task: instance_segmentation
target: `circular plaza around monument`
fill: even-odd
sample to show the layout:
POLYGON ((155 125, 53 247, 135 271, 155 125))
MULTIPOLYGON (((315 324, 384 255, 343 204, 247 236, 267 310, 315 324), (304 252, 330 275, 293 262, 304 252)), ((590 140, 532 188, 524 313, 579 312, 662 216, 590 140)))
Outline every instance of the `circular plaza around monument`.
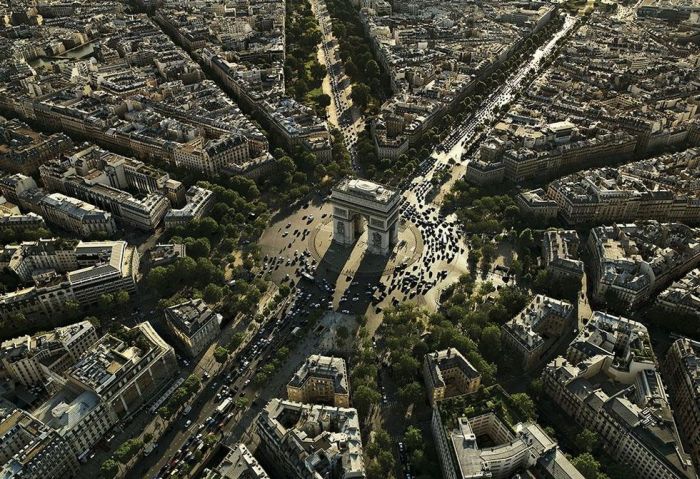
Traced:
POLYGON ((389 274, 399 267, 409 267, 419 260, 423 252, 423 243, 421 235, 417 227, 409 222, 401 221, 397 222, 397 242, 388 255, 372 254, 367 247, 368 231, 364 231, 356 240, 353 245, 346 246, 333 241, 333 225, 332 218, 327 218, 313 229, 307 239, 308 249, 312 256, 319 264, 319 268, 329 272, 356 275, 380 275, 389 274))

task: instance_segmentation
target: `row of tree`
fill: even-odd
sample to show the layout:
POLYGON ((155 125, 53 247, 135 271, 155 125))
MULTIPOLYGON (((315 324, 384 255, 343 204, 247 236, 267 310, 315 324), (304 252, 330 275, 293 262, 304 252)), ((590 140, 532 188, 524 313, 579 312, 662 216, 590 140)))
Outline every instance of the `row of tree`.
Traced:
POLYGON ((388 76, 378 63, 370 46, 371 42, 364 30, 357 11, 350 2, 342 0, 329 0, 325 3, 332 18, 332 26, 334 37, 339 41, 339 55, 346 74, 352 82, 351 96, 353 103, 363 110, 369 109, 373 114, 377 112, 382 102, 390 93, 388 76))
POLYGON ((322 39, 322 34, 315 16, 308 0, 296 2, 286 1, 286 55, 284 68, 286 91, 291 92, 297 100, 317 109, 318 115, 325 116, 325 108, 331 104, 330 96, 321 92, 320 88, 327 73, 325 66, 319 63, 317 55, 318 46, 322 39))

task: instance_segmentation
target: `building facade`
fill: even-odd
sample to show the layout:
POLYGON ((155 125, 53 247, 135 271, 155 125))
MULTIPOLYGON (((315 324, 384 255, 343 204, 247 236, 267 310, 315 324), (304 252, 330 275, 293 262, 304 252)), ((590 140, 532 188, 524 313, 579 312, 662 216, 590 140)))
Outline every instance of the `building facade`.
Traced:
POLYGON ((308 479, 323 479, 329 477, 336 477, 340 479, 361 479, 365 477, 359 421, 356 409, 305 404, 277 399, 271 399, 256 419, 256 432, 260 439, 261 451, 278 470, 280 477, 290 477, 308 479))
POLYGON ((368 238, 367 242, 369 251, 375 254, 388 255, 398 241, 398 226, 401 197, 399 193, 376 183, 363 180, 346 178, 333 188, 330 201, 333 206, 333 241, 343 245, 352 245, 363 232, 362 220, 366 217, 368 238))
POLYGON ((424 359, 423 374, 430 403, 433 407, 440 401, 444 399, 473 393, 477 391, 481 384, 481 376, 466 358, 455 348, 450 348, 426 354, 424 359))
POLYGON ((574 307, 567 301, 554 299, 543 295, 536 295, 528 305, 512 319, 501 327, 501 338, 504 348, 514 353, 523 369, 529 370, 546 360, 547 354, 552 345, 563 335, 570 333, 575 327, 574 307))
POLYGON ((169 307, 165 309, 165 321, 169 330, 182 346, 188 355, 194 357, 205 351, 221 332, 220 325, 221 315, 214 313, 202 299, 194 299, 169 307))
POLYGON ((662 364, 662 370, 665 382, 671 395, 674 415, 680 431, 697 469, 700 464, 700 343, 686 338, 679 338, 671 345, 662 364))
POLYGON ((311 355, 294 375, 287 385, 287 394, 290 401, 317 404, 323 404, 341 407, 350 407, 349 383, 345 361, 341 358, 316 355, 311 355))

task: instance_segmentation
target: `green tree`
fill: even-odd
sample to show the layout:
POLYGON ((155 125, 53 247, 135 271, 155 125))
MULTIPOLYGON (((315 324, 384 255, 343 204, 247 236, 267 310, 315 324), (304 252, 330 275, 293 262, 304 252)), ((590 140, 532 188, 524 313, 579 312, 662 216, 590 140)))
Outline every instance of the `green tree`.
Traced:
POLYGON ((101 325, 101 323, 99 319, 97 317, 93 316, 88 316, 84 318, 84 319, 90 322, 94 328, 99 329, 101 325))
POLYGON ((221 346, 220 346, 216 348, 214 352, 214 356, 215 360, 219 363, 224 363, 228 357, 229 351, 225 348, 221 346))
POLYGON ((200 236, 210 237, 216 234, 219 230, 219 226, 216 220, 211 217, 207 216, 200 220, 194 225, 197 231, 200 236))
POLYGON ((158 410, 157 412, 161 417, 165 419, 169 418, 172 414, 172 410, 166 406, 161 406, 158 410))
POLYGON ((424 445, 424 443, 421 431, 417 427, 413 426, 409 426, 404 434, 404 441, 407 447, 410 451, 414 451, 422 449, 424 445))
POLYGON ((347 75, 352 78, 356 77, 358 73, 357 67, 355 65, 352 61, 353 60, 348 60, 344 65, 344 70, 347 75))
POLYGON ((520 248, 524 250, 529 249, 533 247, 535 243, 531 228, 526 228, 521 231, 518 240, 518 244, 520 248))
POLYGON ((242 343, 245 337, 245 334, 241 332, 237 332, 232 336, 230 341, 228 345, 228 349, 231 351, 235 351, 242 343))
POLYGON ((600 470, 601 465, 591 453, 584 453, 575 457, 571 462, 586 479, 604 479, 608 477, 601 473, 600 470))
POLYGON ((203 441, 207 447, 210 447, 214 445, 218 440, 215 434, 210 433, 203 438, 203 441))
POLYGON ((143 440, 136 438, 132 438, 121 444, 117 449, 114 454, 118 461, 124 464, 128 463, 138 452, 143 446, 143 440))
POLYGON ((163 291, 169 286, 169 282, 168 271, 165 267, 159 266, 150 270, 146 279, 147 284, 153 289, 159 292, 163 291))
POLYGON ((409 405, 418 403, 424 399, 425 395, 422 385, 416 381, 413 381, 404 386, 399 389, 399 396, 404 405, 408 406, 409 405))
POLYGON ((394 469, 395 465, 395 460, 391 450, 383 450, 380 451, 377 459, 382 468, 383 472, 387 475, 394 469))
POLYGON ((113 459, 109 458, 102 463, 100 467, 100 472, 101 476, 107 479, 113 478, 118 474, 119 470, 119 463, 113 459))
POLYGON ((348 338, 349 334, 347 327, 343 326, 339 326, 336 331, 338 337, 343 340, 348 338))
POLYGON ((81 307, 79 302, 74 300, 67 300, 64 304, 64 310, 67 317, 72 318, 76 316, 80 311, 81 307))
POLYGON ((124 290, 118 290, 114 295, 114 300, 115 306, 119 307, 123 307, 127 305, 128 304, 130 300, 130 296, 128 292, 124 290))
POLYGON ((278 361, 283 361, 288 357, 289 353, 290 352, 288 347, 283 346, 278 349, 275 353, 275 359, 280 360, 278 361))
POLYGON ((98 298, 98 306, 103 310, 107 310, 111 308, 114 302, 114 295, 110 293, 102 293, 98 298))
POLYGON ((386 479, 386 476, 382 468, 377 459, 372 459, 366 467, 367 479, 386 479))
POLYGON ((479 344, 479 349, 482 355, 487 359, 491 361, 497 361, 501 356, 501 332, 499 327, 494 324, 490 324, 482 329, 481 334, 481 338, 479 344))
POLYGON ((598 435, 594 432, 586 428, 584 428, 581 432, 577 434, 575 442, 579 449, 585 453, 592 453, 598 441, 598 435))
POLYGON ((325 76, 327 72, 326 67, 315 61, 310 68, 310 72, 313 78, 318 82, 322 81, 325 76))
POLYGON ((366 416, 371 406, 378 403, 382 396, 374 389, 366 385, 360 385, 355 390, 353 397, 353 403, 361 416, 366 416))
POLYGON ((534 419, 536 416, 536 409, 535 405, 533 401, 527 393, 518 393, 511 395, 511 399, 517 408, 518 407, 528 419, 534 419))
POLYGON ((203 297, 204 301, 210 304, 218 303, 222 299, 223 295, 223 291, 221 287, 211 283, 204 288, 203 297))
POLYGON ((331 97, 328 95, 324 93, 324 94, 317 95, 315 100, 319 107, 324 108, 330 106, 331 102, 331 97))
POLYGON ((209 241, 206 237, 202 237, 195 239, 191 237, 187 237, 184 242, 187 248, 187 252, 188 256, 195 259, 200 258, 205 258, 209 256, 211 252, 211 245, 209 241))
POLYGON ((297 81, 294 85, 294 91, 295 95, 298 99, 302 99, 306 94, 308 91, 308 86, 306 82, 302 80, 297 80, 297 81))
POLYGON ((258 371, 253 378, 252 381, 255 385, 260 386, 266 383, 269 379, 270 375, 268 372, 262 371, 258 371))
POLYGON ((380 71, 379 66, 375 60, 371 60, 366 64, 365 69, 365 75, 366 75, 368 79, 374 78, 379 76, 380 71))
POLYGON ((408 354, 400 354, 392 364, 397 381, 401 384, 405 384, 411 381, 415 376, 420 364, 417 360, 408 354))
POLYGON ((354 104, 359 108, 363 110, 367 107, 369 100, 370 90, 367 85, 362 83, 354 84, 351 91, 351 98, 354 104))

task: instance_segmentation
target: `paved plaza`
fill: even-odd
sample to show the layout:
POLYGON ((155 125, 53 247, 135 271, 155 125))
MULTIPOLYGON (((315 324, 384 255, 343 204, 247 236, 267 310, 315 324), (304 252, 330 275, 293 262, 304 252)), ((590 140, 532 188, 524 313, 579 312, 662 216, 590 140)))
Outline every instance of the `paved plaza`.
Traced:
POLYGON ((436 207, 405 203, 398 225, 398 239, 388 256, 370 253, 367 247, 367 229, 360 235, 354 244, 346 246, 333 242, 332 206, 326 199, 316 196, 308 205, 276 220, 264 233, 259 243, 264 256, 263 269, 269 272, 274 281, 299 283, 300 287, 313 290, 319 298, 315 303, 318 308, 353 314, 364 314, 368 319, 368 329, 373 333, 381 322, 381 313, 388 306, 404 301, 410 301, 435 311, 441 290, 467 272, 467 250, 456 233, 456 228, 449 219, 440 217, 436 207))

